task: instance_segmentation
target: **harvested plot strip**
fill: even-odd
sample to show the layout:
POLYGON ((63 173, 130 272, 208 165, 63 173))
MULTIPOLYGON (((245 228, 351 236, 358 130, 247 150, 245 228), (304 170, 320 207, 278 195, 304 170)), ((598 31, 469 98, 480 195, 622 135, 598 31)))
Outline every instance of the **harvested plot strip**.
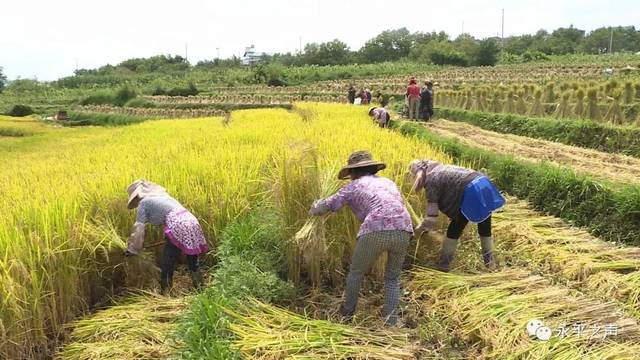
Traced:
POLYGON ((437 112, 437 117, 468 123, 489 130, 501 133, 512 134, 547 140, 585 148, 589 148, 610 153, 617 153, 640 157, 640 128, 632 126, 616 126, 589 120, 566 120, 546 118, 535 118, 511 114, 479 112, 459 109, 444 108, 440 107, 437 112))
POLYGON ((581 173, 602 179, 621 183, 634 184, 640 183, 640 159, 618 154, 605 153, 593 150, 576 147, 553 142, 514 135, 498 133, 481 129, 472 125, 444 120, 439 120, 427 125, 431 131, 445 137, 456 138, 466 144, 532 161, 547 161, 562 166, 570 167, 581 173))
POLYGON ((633 358, 640 353, 640 328, 635 320, 625 316, 615 303, 598 301, 576 293, 567 288, 554 286, 543 278, 519 269, 506 270, 501 272, 477 275, 446 273, 428 269, 419 269, 413 272, 414 277, 410 284, 413 294, 426 311, 431 311, 448 316, 456 325, 456 333, 477 349, 481 359, 574 359, 633 358), (530 338, 525 330, 528 320, 539 319, 552 330, 561 329, 566 326, 573 330, 573 325, 579 324, 584 333, 570 331, 560 338, 555 331, 550 341, 543 341, 530 338), (616 335, 606 336, 602 329, 605 325, 610 329, 616 329, 616 335), (598 326, 602 330, 596 334, 592 333, 598 326))
POLYGON ((584 230, 570 226, 558 218, 542 215, 528 207, 528 203, 512 198, 502 212, 495 213, 493 217, 494 231, 497 236, 500 252, 508 262, 539 269, 543 269, 565 281, 573 283, 579 288, 607 300, 615 300, 628 305, 640 312, 640 247, 623 247, 594 237, 584 230))
POLYGON ((463 143, 456 138, 443 137, 423 126, 414 122, 392 122, 391 126, 406 136, 416 137, 441 148, 458 162, 473 163, 475 168, 481 169, 490 175, 500 189, 518 197, 528 200, 535 208, 560 217, 571 223, 588 228, 591 233, 603 239, 640 246, 640 187, 621 184, 615 186, 576 172, 569 168, 561 167, 545 162, 533 162, 463 143))

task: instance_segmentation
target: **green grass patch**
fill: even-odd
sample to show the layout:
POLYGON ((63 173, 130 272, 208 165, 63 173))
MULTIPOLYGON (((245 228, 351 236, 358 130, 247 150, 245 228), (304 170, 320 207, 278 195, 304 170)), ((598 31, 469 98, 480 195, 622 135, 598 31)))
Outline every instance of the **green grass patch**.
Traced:
POLYGON ((135 116, 120 114, 111 114, 87 112, 73 112, 69 114, 69 120, 62 121, 58 121, 55 123, 67 126, 123 126, 142 122, 154 118, 152 117, 135 116))
POLYGON ((470 163, 490 176, 499 188, 521 198, 526 198, 537 209, 562 218, 573 224, 587 228, 596 236, 612 241, 617 241, 640 246, 640 186, 615 186, 597 181, 589 177, 577 174, 569 168, 558 167, 547 163, 537 163, 515 159, 511 156, 497 154, 461 143, 454 139, 442 138, 416 123, 394 121, 391 126, 406 136, 414 136, 440 148, 459 162, 470 163))
POLYGON ((285 267, 283 233, 282 222, 273 211, 266 208, 258 208, 238 218, 224 229, 216 253, 219 263, 213 271, 213 285, 195 298, 186 314, 177 334, 184 343, 184 349, 180 356, 184 359, 241 359, 240 355, 232 348, 231 344, 234 338, 228 328, 231 321, 224 312, 224 308, 231 309, 240 302, 249 298, 255 298, 268 303, 280 303, 293 298, 295 291, 292 284, 284 281, 280 277, 285 267))
POLYGON ((617 126, 586 120, 569 120, 546 118, 532 118, 520 115, 480 112, 446 108, 437 108, 436 117, 457 121, 465 122, 484 129, 502 133, 513 134, 558 142, 570 145, 593 149, 611 153, 620 153, 640 158, 640 127, 628 126, 617 126))

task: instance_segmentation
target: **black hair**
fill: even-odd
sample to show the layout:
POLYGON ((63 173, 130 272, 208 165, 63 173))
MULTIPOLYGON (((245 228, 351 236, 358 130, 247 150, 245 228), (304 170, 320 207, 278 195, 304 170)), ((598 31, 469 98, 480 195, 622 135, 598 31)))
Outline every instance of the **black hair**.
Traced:
POLYGON ((376 165, 371 165, 373 166, 368 166, 364 167, 354 168, 350 170, 350 174, 359 177, 369 175, 375 175, 381 169, 376 165))

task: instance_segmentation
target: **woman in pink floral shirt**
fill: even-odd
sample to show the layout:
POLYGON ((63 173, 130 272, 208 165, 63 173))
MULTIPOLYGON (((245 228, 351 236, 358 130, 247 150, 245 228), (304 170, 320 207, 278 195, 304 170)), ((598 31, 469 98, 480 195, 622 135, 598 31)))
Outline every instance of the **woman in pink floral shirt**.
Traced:
POLYGON ((355 313, 362 277, 370 269, 381 254, 387 251, 388 257, 384 278, 385 301, 383 309, 386 325, 395 325, 398 317, 397 312, 400 296, 400 276, 406 253, 413 230, 411 219, 397 186, 393 181, 375 174, 387 166, 383 163, 374 161, 368 151, 359 151, 350 155, 347 166, 343 167, 338 174, 339 179, 350 178, 352 181, 330 197, 314 202, 309 214, 316 216, 322 215, 330 211, 336 212, 348 204, 362 223, 357 236, 358 239, 348 275, 343 304, 340 311, 343 316, 350 317, 355 313))

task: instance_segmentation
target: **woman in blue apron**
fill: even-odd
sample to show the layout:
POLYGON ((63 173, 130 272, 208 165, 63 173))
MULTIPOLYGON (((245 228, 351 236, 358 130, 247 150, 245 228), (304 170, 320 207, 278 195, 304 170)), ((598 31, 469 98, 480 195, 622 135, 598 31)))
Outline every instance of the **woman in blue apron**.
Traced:
POLYGON ((493 183, 483 174, 473 170, 451 165, 444 165, 438 162, 429 160, 414 160, 410 166, 410 172, 415 180, 412 190, 425 189, 427 200, 426 216, 416 230, 417 237, 420 233, 431 230, 435 226, 438 215, 440 211, 446 214, 451 220, 444 238, 438 266, 441 271, 448 271, 455 254, 459 239, 464 229, 469 222, 476 223, 478 227, 478 233, 480 237, 483 259, 486 266, 491 269, 495 267, 493 238, 491 232, 491 214, 504 205, 505 200, 493 183))

